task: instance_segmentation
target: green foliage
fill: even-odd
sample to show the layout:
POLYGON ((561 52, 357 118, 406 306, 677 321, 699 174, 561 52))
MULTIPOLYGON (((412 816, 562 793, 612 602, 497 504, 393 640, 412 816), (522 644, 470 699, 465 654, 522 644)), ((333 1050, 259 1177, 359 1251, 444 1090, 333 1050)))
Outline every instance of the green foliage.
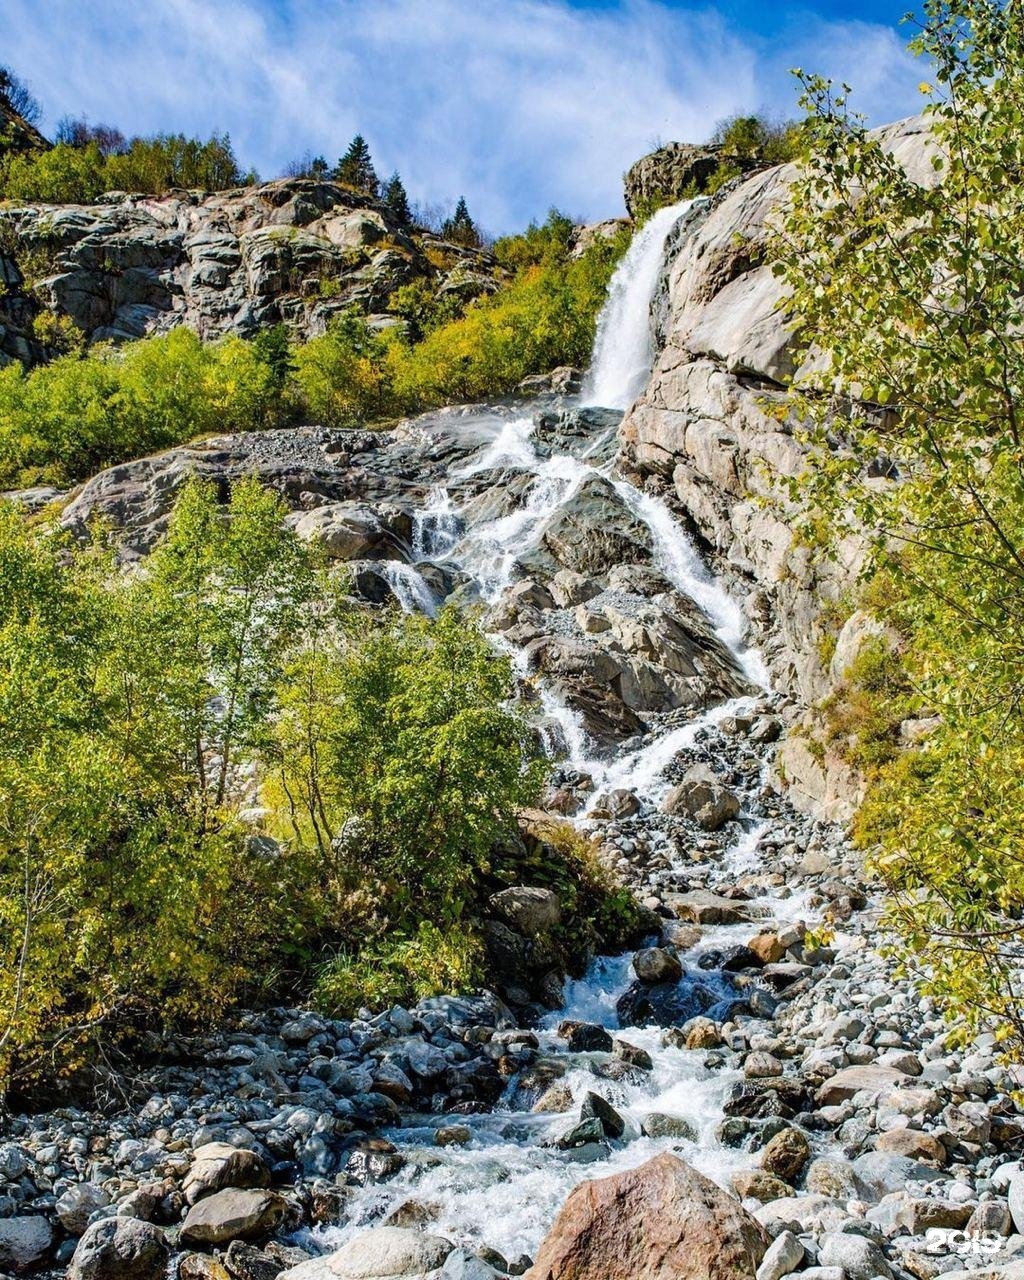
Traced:
POLYGON ((453 214, 450 218, 446 219, 441 228, 441 233, 444 238, 455 243, 471 247, 480 247, 484 241, 476 224, 469 213, 465 198, 460 196, 453 214))
POLYGON ((119 574, 99 549, 70 550, 29 527, 13 507, 0 507, 0 1080, 57 1079, 138 1026, 205 1021, 237 999, 308 995, 331 1010, 468 988, 477 982, 480 945, 469 921, 495 845, 509 838, 518 807, 535 799, 542 771, 526 721, 511 706, 512 670, 473 626, 451 610, 436 619, 388 617, 380 628, 345 608, 337 583, 284 525, 280 501, 251 480, 238 483, 223 506, 213 485, 192 481, 183 488, 166 535, 137 573, 119 574), (282 844, 252 849, 239 815, 262 798, 282 844))
POLYGON ((863 692, 880 705, 861 711, 884 719, 895 691, 898 713, 937 718, 919 746, 896 758, 873 730, 875 785, 857 825, 861 840, 880 849, 876 863, 892 890, 891 914, 907 969, 944 1000, 965 1036, 988 1020, 1022 1052, 1019 976, 1024 944, 1019 918, 1024 899, 1018 847, 1024 731, 1020 655, 1024 641, 1024 451, 1020 431, 1024 349, 1014 336, 1022 332, 1024 306, 1014 266, 1024 253, 1024 16, 1019 7, 990 0, 929 0, 914 50, 933 62, 935 84, 922 86, 934 144, 931 185, 916 182, 848 110, 845 93, 818 78, 805 78, 809 151, 778 237, 779 272, 790 289, 798 342, 825 344, 829 364, 805 375, 795 396, 812 462, 796 491, 813 518, 828 517, 836 544, 847 534, 870 538, 870 572, 887 571, 887 600, 875 593, 875 606, 903 638, 900 674, 882 669, 863 692))
POLYGON ((163 337, 147 339, 115 349, 96 347, 86 360, 71 354, 26 373, 16 364, 0 370, 0 487, 39 481, 63 483, 83 478, 104 466, 177 444, 205 433, 247 429, 271 417, 280 375, 256 346, 233 337, 206 345, 188 329, 180 328, 163 337))
POLYGON ((485 399, 489 395, 511 392, 527 374, 549 370, 561 364, 585 364, 592 347, 596 320, 613 267, 628 243, 628 234, 594 243, 581 257, 573 259, 552 249, 551 241, 560 234, 561 214, 549 216, 550 238, 540 261, 530 262, 542 237, 537 229, 528 233, 521 245, 505 240, 501 251, 506 261, 525 259, 525 264, 510 283, 494 295, 474 301, 461 318, 427 332, 422 341, 412 348, 392 348, 394 391, 401 402, 412 409, 444 403, 485 399))
POLYGON ((406 191, 399 174, 395 172, 385 185, 383 193, 383 202, 386 208, 398 222, 404 225, 409 225, 413 219, 406 191))
POLYGON ((344 955, 326 962, 318 971, 312 995, 314 1004, 330 1016, 353 1016, 362 1008, 378 1009, 396 1004, 408 1005, 440 994, 463 994, 480 985, 483 953, 479 938, 461 928, 453 928, 443 931, 430 921, 423 921, 411 937, 390 939, 367 949, 358 956, 344 955))
POLYGON ((371 330, 357 313, 350 311, 334 318, 325 334, 296 348, 294 383, 306 413, 317 423, 332 427, 348 427, 395 416, 399 409, 394 397, 388 363, 390 345, 387 337, 371 330))
POLYGON ((368 144, 362 134, 356 134, 344 155, 340 158, 332 176, 336 181, 353 189, 375 198, 379 195, 379 181, 374 168, 368 144))
POLYGON ((797 159, 802 152, 804 130, 801 121, 775 121, 760 115, 735 115, 719 122, 712 135, 711 143, 720 147, 724 159, 752 164, 779 164, 797 159))
POLYGON ((227 135, 213 135, 205 142, 180 135, 162 134, 147 138, 135 137, 122 149, 110 149, 88 133, 84 146, 60 141, 52 149, 11 154, 0 161, 0 198, 23 202, 84 203, 93 201, 105 191, 118 190, 160 195, 174 187, 217 191, 255 181, 255 174, 241 171, 227 135))

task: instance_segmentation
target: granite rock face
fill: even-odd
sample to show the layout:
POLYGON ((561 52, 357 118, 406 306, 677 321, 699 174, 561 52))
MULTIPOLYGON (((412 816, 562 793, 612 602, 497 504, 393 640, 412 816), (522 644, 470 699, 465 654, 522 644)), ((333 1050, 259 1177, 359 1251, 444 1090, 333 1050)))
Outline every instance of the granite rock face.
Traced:
MULTIPOLYGON (((789 165, 763 170, 729 184, 717 196, 682 219, 669 252, 670 265, 654 310, 661 350, 646 388, 619 428, 624 464, 645 482, 663 488, 742 599, 759 638, 774 682, 806 708, 828 693, 842 673, 829 669, 819 657, 823 605, 838 600, 853 582, 862 563, 863 547, 853 540, 841 547, 837 561, 826 563, 794 540, 790 508, 779 497, 777 481, 800 473, 805 459, 791 420, 779 412, 795 367, 781 284, 772 273, 768 255, 770 221, 783 204, 796 169, 789 165)), ((858 780, 844 772, 838 761, 821 762, 795 745, 784 761, 803 807, 836 819, 848 816, 857 800, 858 780)), ((878 133, 917 182, 935 181, 929 160, 934 147, 919 117, 886 127, 878 133)))
POLYGON ((111 193, 92 205, 35 205, 0 209, 0 273, 10 277, 0 320, 0 359, 36 360, 45 354, 32 337, 31 320, 40 307, 70 318, 90 341, 134 339, 187 325, 206 339, 229 334, 248 336, 283 321, 302 339, 322 333, 333 316, 354 306, 378 328, 399 323, 387 308, 395 289, 415 279, 429 279, 438 294, 453 294, 466 301, 497 288, 498 267, 489 253, 444 241, 432 233, 400 224, 380 203, 332 182, 292 178, 217 193, 177 192, 159 197, 111 193))

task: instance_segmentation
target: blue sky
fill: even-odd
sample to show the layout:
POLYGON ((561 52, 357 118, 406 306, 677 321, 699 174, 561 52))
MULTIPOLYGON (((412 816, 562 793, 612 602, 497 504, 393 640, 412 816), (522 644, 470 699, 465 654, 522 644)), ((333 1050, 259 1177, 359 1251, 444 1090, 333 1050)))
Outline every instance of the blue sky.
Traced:
POLYGON ((905 52, 906 33, 897 26, 904 4, 826 0, 736 0, 717 5, 660 0, 0 0, 0 57, 27 79, 45 106, 44 129, 66 113, 116 125, 126 132, 228 130, 240 159, 270 178, 307 149, 334 159, 357 130, 366 134, 382 174, 398 167, 414 200, 443 203, 465 193, 473 213, 494 233, 514 229, 553 205, 591 220, 621 213, 621 172, 659 141, 704 139, 717 120, 739 111, 793 112, 794 89, 788 68, 800 65, 850 82, 859 108, 878 124, 917 109, 921 70, 905 52))

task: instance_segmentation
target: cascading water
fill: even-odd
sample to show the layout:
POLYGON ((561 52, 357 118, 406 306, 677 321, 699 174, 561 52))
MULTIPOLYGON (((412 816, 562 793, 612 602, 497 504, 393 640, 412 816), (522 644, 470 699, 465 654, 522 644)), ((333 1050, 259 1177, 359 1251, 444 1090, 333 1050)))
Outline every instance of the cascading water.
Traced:
MULTIPOLYGON (((411 1199, 436 1214, 430 1228, 459 1241, 486 1243, 511 1258, 535 1250, 571 1185, 639 1164, 660 1151, 673 1150, 719 1182, 750 1159, 743 1152, 723 1147, 714 1134, 736 1072, 709 1069, 699 1053, 663 1044, 658 1029, 618 1026, 616 1003, 631 977, 629 956, 598 958, 584 978, 568 985, 564 1007, 537 1032, 542 1052, 565 1052, 552 1029, 563 1018, 578 1018, 608 1026, 651 1055, 654 1069, 641 1079, 600 1080, 600 1089, 627 1122, 624 1140, 592 1163, 571 1158, 552 1141, 570 1118, 524 1111, 512 1080, 503 1102, 491 1114, 460 1117, 473 1135, 467 1146, 437 1150, 433 1136, 443 1117, 425 1116, 391 1133, 408 1162, 394 1180, 352 1191, 344 1226, 324 1229, 318 1242, 333 1247, 411 1199), (642 1120, 652 1112, 679 1120, 675 1136, 645 1137, 642 1120)), ((512 583, 522 557, 538 549, 552 520, 590 477, 608 479, 632 516, 646 529, 655 565, 677 590, 694 601, 753 686, 767 686, 761 657, 745 645, 744 613, 707 568, 665 504, 614 475, 611 463, 591 463, 592 442, 580 441, 577 453, 547 451, 538 445, 531 415, 500 422, 482 415, 473 428, 491 436, 467 462, 449 473, 449 489, 436 489, 413 520, 412 556, 421 569, 433 562, 487 602, 497 602, 512 583), (515 495, 473 518, 473 502, 501 487, 507 498, 514 483, 515 495), (459 508, 450 493, 461 488, 471 495, 459 508)), ((593 779, 593 792, 625 788, 656 808, 668 789, 667 770, 693 750, 708 729, 750 711, 754 698, 736 698, 652 735, 647 743, 610 759, 595 759, 580 717, 557 691, 530 672, 529 654, 499 635, 494 642, 508 653, 519 679, 532 683, 547 726, 542 735, 552 754, 593 779)), ((666 238, 690 201, 658 212, 640 232, 616 274, 600 319, 586 400, 612 407, 628 407, 652 365, 649 311, 660 273, 666 238)), ((404 608, 434 612, 434 595, 417 567, 388 562, 378 566, 404 608)), ((723 863, 738 872, 754 866, 765 824, 748 815, 723 863)), ((702 952, 748 938, 749 925, 709 927, 684 963, 694 965, 702 952)), ((588 1054, 573 1057, 563 1081, 578 1100, 596 1084, 588 1054)), ((783 890, 758 908, 779 923, 797 918, 806 904, 783 890)), ((590 827, 593 802, 579 817, 590 827)))
POLYGON ((652 366, 654 355, 650 318, 651 305, 663 264, 666 241, 679 220, 695 202, 687 200, 656 211, 637 234, 611 279, 607 301, 598 319, 592 362, 583 390, 583 404, 628 409, 642 389, 652 366))

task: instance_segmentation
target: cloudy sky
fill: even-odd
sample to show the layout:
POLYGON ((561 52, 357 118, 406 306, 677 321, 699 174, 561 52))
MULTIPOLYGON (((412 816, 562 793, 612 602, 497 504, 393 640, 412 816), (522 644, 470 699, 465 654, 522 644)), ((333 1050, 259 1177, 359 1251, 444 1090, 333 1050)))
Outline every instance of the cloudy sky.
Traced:
POLYGON ((270 178, 307 150, 334 159, 358 130, 368 138, 380 173, 399 168, 413 199, 444 203, 465 192, 472 212, 492 232, 510 231, 554 204, 576 217, 596 218, 621 212, 621 174, 633 160, 663 140, 703 140, 718 119, 739 111, 793 112, 794 90, 789 68, 799 66, 846 80, 855 87, 855 102, 875 123, 915 110, 921 71, 904 51, 906 32, 896 25, 906 0, 738 0, 713 6, 669 0, 0 0, 0 57, 27 79, 44 106, 44 132, 65 113, 119 126, 125 132, 229 132, 240 160, 270 178))

